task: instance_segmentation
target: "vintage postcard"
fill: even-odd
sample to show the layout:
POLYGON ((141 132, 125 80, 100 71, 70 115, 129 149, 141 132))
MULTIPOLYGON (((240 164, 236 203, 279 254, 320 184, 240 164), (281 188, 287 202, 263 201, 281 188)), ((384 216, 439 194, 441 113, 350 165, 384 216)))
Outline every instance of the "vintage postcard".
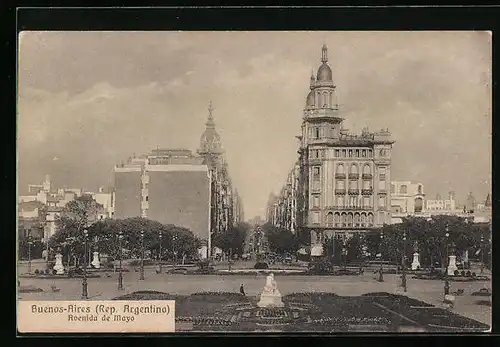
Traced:
POLYGON ((104 333, 243 332, 489 332, 491 324, 491 208, 492 33, 485 31, 300 31, 219 31, 22 31, 18 38, 18 180, 17 325, 19 333, 104 333))

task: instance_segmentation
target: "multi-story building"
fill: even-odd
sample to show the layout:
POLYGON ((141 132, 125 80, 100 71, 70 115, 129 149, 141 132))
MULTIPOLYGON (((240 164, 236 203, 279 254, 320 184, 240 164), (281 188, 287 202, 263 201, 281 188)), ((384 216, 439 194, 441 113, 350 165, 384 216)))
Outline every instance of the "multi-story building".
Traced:
POLYGON ((211 102, 205 131, 201 137, 197 156, 188 149, 155 149, 151 154, 129 159, 127 163, 115 167, 115 218, 126 218, 140 216, 167 224, 172 224, 190 229, 202 242, 201 257, 209 257, 211 252, 211 238, 214 233, 227 231, 235 221, 242 218, 242 203, 240 198, 233 193, 233 189, 219 135, 216 130, 212 112, 211 102))
POLYGON ((377 132, 370 132, 365 128, 360 135, 349 134, 343 127, 343 120, 340 116, 332 70, 328 64, 327 49, 325 44, 322 49, 321 65, 316 76, 311 76, 309 93, 306 99, 306 105, 303 112, 302 133, 298 138, 300 140, 296 222, 297 228, 304 232, 309 232, 311 236, 311 255, 322 255, 322 243, 326 235, 331 236, 335 233, 350 234, 354 232, 363 232, 391 222, 390 197, 391 150, 394 142, 387 128, 377 132))
POLYGON ((402 218, 410 216, 424 216, 425 212, 425 195, 423 185, 422 183, 409 181, 391 181, 391 215, 392 219, 391 223, 398 223, 402 222, 402 218))
POLYGON ((270 212, 272 216, 271 220, 268 219, 274 226, 288 230, 295 233, 297 229, 297 196, 299 184, 299 177, 300 167, 298 161, 293 167, 288 174, 286 182, 282 188, 279 195, 274 200, 272 203, 272 212, 270 212))
POLYGON ((233 223, 236 224, 240 223, 244 221, 244 208, 242 199, 237 190, 238 189, 235 189, 233 195, 233 223))

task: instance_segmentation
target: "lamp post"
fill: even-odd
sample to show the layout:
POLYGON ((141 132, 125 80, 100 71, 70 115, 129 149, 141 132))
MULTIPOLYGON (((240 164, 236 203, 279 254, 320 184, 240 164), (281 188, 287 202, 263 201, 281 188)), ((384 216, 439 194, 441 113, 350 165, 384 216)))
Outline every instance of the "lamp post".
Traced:
POLYGON ((448 275, 449 261, 449 243, 448 245, 449 231, 448 226, 447 224, 445 228, 446 234, 445 232, 446 242, 446 262, 447 266, 445 268, 445 279, 444 290, 444 294, 447 295, 449 294, 449 290, 450 288, 448 275))
POLYGON ((118 290, 123 290, 123 284, 122 265, 122 255, 123 251, 122 244, 123 237, 123 233, 120 229, 118 237, 119 241, 119 265, 118 284, 118 290))
POLYGON ((81 298, 84 299, 88 299, 88 295, 87 274, 87 259, 86 261, 87 253, 87 243, 88 233, 87 229, 84 229, 84 260, 83 265, 84 263, 84 268, 82 284, 82 294, 81 298))
POLYGON ((31 229, 28 229, 28 273, 31 274, 32 267, 31 260, 31 250, 32 242, 31 229))
POLYGON ((144 280, 144 232, 142 229, 140 233, 141 241, 141 257, 140 274, 140 280, 144 280))
POLYGON ((484 237, 485 236, 481 235, 480 244, 481 259, 480 270, 480 274, 483 274, 484 272, 484 237))
POLYGON ((162 271, 162 237, 163 239, 162 231, 159 231, 159 272, 161 275, 162 271))
POLYGON ((178 264, 177 263, 177 252, 175 248, 176 240, 177 240, 177 236, 175 233, 172 237, 172 249, 174 256, 174 265, 178 264))
POLYGON ((383 273, 382 255, 382 250, 381 252, 382 246, 382 244, 384 236, 382 232, 380 235, 380 247, 379 245, 380 261, 379 278, 378 282, 384 282, 383 273))
POLYGON ((403 274, 402 272, 402 285, 405 293, 407 290, 406 271, 406 239, 407 241, 406 234, 406 230, 404 230, 403 241, 403 248, 402 265, 403 269, 402 267, 403 274))

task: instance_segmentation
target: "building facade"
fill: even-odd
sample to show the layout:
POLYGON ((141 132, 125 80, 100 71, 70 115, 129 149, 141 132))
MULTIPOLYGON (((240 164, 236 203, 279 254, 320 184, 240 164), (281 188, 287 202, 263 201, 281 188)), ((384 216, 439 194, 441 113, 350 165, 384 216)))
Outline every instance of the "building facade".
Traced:
POLYGON ((322 255, 322 243, 326 236, 331 237, 335 233, 351 234, 355 232, 363 232, 391 222, 390 195, 391 152, 394 142, 387 128, 377 132, 370 132, 365 128, 360 135, 351 134, 344 128, 337 101, 336 89, 331 68, 328 64, 327 48, 325 44, 322 49, 321 64, 316 75, 311 75, 310 88, 303 113, 302 132, 298 138, 300 142, 297 175, 297 189, 295 197, 296 210, 295 221, 296 228, 302 232, 311 233, 311 255, 322 255))
POLYGON ((424 216, 426 213, 426 205, 424 187, 422 183, 410 181, 391 181, 391 216, 393 224, 402 222, 402 218, 410 216, 424 216))
POLYGON ((285 229, 294 233, 297 231, 297 199, 299 184, 299 177, 300 167, 297 161, 288 174, 286 182, 281 189, 278 196, 272 195, 269 201, 267 221, 279 228, 285 229))
POLYGON ((219 135, 216 131, 212 113, 213 109, 210 103, 206 129, 200 140, 200 148, 195 155, 188 149, 157 149, 146 155, 130 159, 127 163, 115 167, 114 172, 115 180, 114 209, 116 218, 142 217, 158 221, 164 224, 172 224, 189 229, 202 241, 201 257, 211 257, 211 238, 214 233, 225 232, 235 223, 243 219, 243 206, 241 198, 233 188, 219 135))

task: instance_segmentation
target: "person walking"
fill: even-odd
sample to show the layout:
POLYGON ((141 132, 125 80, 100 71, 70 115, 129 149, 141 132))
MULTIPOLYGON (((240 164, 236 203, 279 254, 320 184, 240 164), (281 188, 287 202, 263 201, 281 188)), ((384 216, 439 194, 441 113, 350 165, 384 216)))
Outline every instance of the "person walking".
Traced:
POLYGON ((245 293, 243 284, 241 284, 240 289, 240 295, 241 293, 244 297, 245 295, 245 293))

